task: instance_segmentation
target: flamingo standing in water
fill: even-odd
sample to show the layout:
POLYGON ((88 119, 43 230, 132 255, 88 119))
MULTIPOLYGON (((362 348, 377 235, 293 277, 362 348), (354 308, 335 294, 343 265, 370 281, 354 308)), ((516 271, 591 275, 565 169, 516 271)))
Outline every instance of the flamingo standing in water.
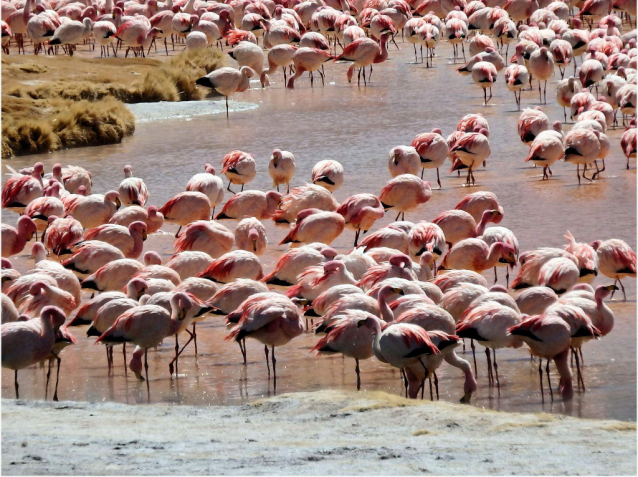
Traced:
POLYGON ((413 210, 422 204, 428 202, 431 197, 431 190, 430 183, 419 178, 411 174, 403 174, 392 179, 384 186, 379 197, 383 207, 386 211, 393 208, 399 212, 395 220, 398 220, 402 214, 405 221, 405 212, 413 210))
POLYGON ((244 217, 254 217, 260 220, 270 219, 275 213, 282 198, 281 193, 274 191, 265 192, 254 190, 247 190, 249 191, 239 192, 232 196, 224 206, 221 212, 216 216, 215 220, 231 219, 238 220, 244 217))
POLYGON ((341 214, 334 212, 322 211, 318 209, 306 209, 298 213, 295 225, 284 239, 279 243, 282 245, 289 243, 294 244, 320 242, 328 245, 342 233, 345 226, 345 219, 341 214))
POLYGON ((483 88, 484 96, 484 105, 487 105, 492 96, 492 85, 496 82, 497 76, 497 70, 493 63, 485 61, 478 61, 472 68, 471 74, 473 82, 483 88), (487 90, 490 89, 489 98, 487 95, 487 90))
MULTIPOLYGON (((315 346, 311 351, 320 354, 329 354, 340 353, 348 357, 354 358, 356 363, 355 370, 357 377, 357 390, 361 389, 361 382, 359 361, 369 358, 373 356, 372 344, 374 336, 374 331, 369 327, 359 326, 359 322, 368 318, 377 319, 377 317, 367 312, 359 310, 345 310, 342 314, 338 315, 337 320, 323 330, 327 333, 315 346)), ((382 322, 383 327, 386 322, 382 322)))
POLYGON ((507 89, 514 93, 517 106, 520 112, 521 98, 522 91, 529 80, 529 74, 523 58, 523 45, 516 45, 516 63, 509 65, 505 72, 505 80, 507 89))
MULTIPOLYGON (((246 338, 253 338, 264 344, 268 373, 270 379, 269 346, 272 350, 273 383, 276 389, 276 367, 275 348, 286 344, 303 333, 303 328, 300 310, 295 302, 285 296, 275 293, 269 292, 255 295, 242 303, 236 311, 228 315, 227 320, 228 324, 235 324, 225 339, 227 341, 233 340, 239 343, 246 338)), ((245 355, 245 349, 241 352, 245 355)))
POLYGON ((488 132, 484 129, 480 129, 481 132, 469 133, 465 133, 459 137, 450 151, 456 154, 458 158, 453 165, 452 170, 458 169, 461 163, 468 167, 468 173, 466 183, 469 187, 470 183, 475 186, 475 179, 473 173, 473 169, 486 161, 491 153, 490 143, 485 133, 488 132))
POLYGON ((354 247, 357 247, 359 238, 362 230, 364 235, 371 228, 376 220, 381 219, 384 215, 384 209, 379 198, 372 194, 363 193, 365 194, 357 194, 346 199, 336 211, 345 218, 345 227, 356 230, 355 235, 354 247))
POLYGON ((202 86, 210 88, 225 97, 227 118, 229 118, 229 112, 228 99, 233 93, 245 91, 249 89, 249 80, 255 75, 255 71, 246 66, 242 66, 239 70, 229 67, 223 67, 215 70, 207 75, 196 80, 196 84, 202 86))
POLYGON ((173 222, 179 225, 179 229, 174 236, 177 238, 182 227, 198 220, 208 220, 211 216, 211 206, 210 201, 207 196, 200 192, 181 192, 172 198, 159 209, 165 220, 169 222, 173 222))
POLYGON ((277 187, 277 192, 279 192, 279 186, 283 184, 287 185, 287 193, 290 193, 290 181, 291 181, 296 169, 296 165, 294 156, 291 152, 274 149, 268 167, 269 174, 273 181, 273 187, 277 187))
POLYGON ((311 174, 311 181, 312 183, 323 187, 327 189, 331 192, 333 192, 340 188, 344 179, 344 168, 338 161, 330 160, 322 160, 313 167, 311 174))
POLYGON ((383 32, 380 37, 379 43, 369 38, 360 38, 353 41, 343 50, 342 54, 335 59, 335 61, 350 61, 353 63, 349 68, 347 74, 348 82, 351 82, 355 67, 359 67, 358 80, 358 86, 360 86, 361 72, 363 69, 364 86, 367 86, 367 81, 370 80, 372 72, 372 64, 384 62, 388 58, 387 43, 390 37, 390 33, 383 32), (366 81, 365 68, 370 66, 370 72, 368 80, 366 81))
POLYGON ((227 189, 229 192, 233 192, 230 188, 231 184, 241 184, 241 191, 243 191, 245 185, 253 180, 256 175, 256 162, 254 158, 251 154, 238 150, 234 150, 225 155, 222 161, 222 173, 225 174, 229 182, 227 189))
POLYGON ((204 193, 209 199, 213 208, 213 215, 216 206, 220 204, 223 200, 224 195, 223 184, 221 178, 215 175, 215 168, 209 164, 204 165, 205 172, 196 174, 190 179, 186 186, 186 191, 194 191, 204 193))
POLYGON ((614 279, 614 284, 619 283, 622 290, 624 300, 626 300, 626 293, 623 285, 621 279, 627 277, 636 277, 636 255, 626 242, 618 239, 611 239, 603 241, 595 241, 590 244, 598 255, 598 259, 599 269, 602 274, 610 278, 614 279))
POLYGON ((2 351, 2 367, 14 370, 14 384, 17 400, 19 397, 18 371, 41 361, 48 357, 53 348, 57 329, 65 323, 65 315, 60 309, 53 306, 46 306, 42 310, 38 319, 5 323, 1 325, 2 351))
POLYGON ((532 77, 538 80, 539 84, 539 101, 543 104, 547 104, 546 99, 546 90, 547 80, 551 78, 554 74, 554 60, 547 47, 543 47, 531 53, 528 64, 529 71, 532 77), (545 82, 541 95, 541 81, 545 82))
POLYGON ((295 52, 292 59, 295 67, 295 74, 288 80, 287 87, 289 89, 294 89, 294 82, 306 71, 310 73, 311 84, 311 88, 314 82, 313 72, 318 70, 323 83, 325 86, 325 76, 323 72, 319 70, 325 62, 333 58, 328 51, 326 51, 316 48, 308 48, 304 47, 298 49, 295 52))
POLYGON ((532 161, 537 166, 543 167, 543 173, 542 180, 549 179, 548 171, 551 175, 551 166, 565 156, 565 150, 562 135, 553 130, 540 132, 531 143, 529 153, 524 162, 532 161))
POLYGON ((437 172, 437 181, 440 190, 442 187, 439 172, 439 168, 443 165, 448 155, 449 151, 448 145, 442 135, 441 129, 435 128, 429 133, 423 133, 416 136, 413 140, 411 145, 414 147, 420 158, 421 164, 421 179, 423 179, 423 174, 425 169, 432 169, 436 168, 437 172))

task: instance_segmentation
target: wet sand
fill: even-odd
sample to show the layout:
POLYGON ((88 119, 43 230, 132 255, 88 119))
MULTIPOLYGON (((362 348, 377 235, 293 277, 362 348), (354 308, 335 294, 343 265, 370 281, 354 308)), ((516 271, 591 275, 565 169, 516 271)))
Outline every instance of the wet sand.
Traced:
MULTIPOLYGON (((138 124, 135 135, 118 145, 62 151, 44 156, 24 156, 9 162, 15 168, 43 161, 48 171, 55 162, 80 165, 92 171, 95 193, 118 188, 124 164, 132 164, 136 176, 144 178, 151 194, 149 204, 160 205, 184 188, 189 178, 209 162, 217 166, 228 150, 241 149, 256 155, 258 175, 248 188, 267 190, 271 188, 266 164, 274 147, 294 152, 298 164, 292 186, 308 181, 313 164, 323 159, 338 159, 346 169, 345 184, 334 196, 340 201, 355 193, 366 191, 378 194, 388 178, 387 153, 394 145, 409 144, 416 134, 440 127, 446 137, 463 115, 480 111, 490 121, 492 152, 485 170, 476 171, 477 187, 463 188, 465 179, 442 170, 443 191, 434 191, 431 201, 405 216, 409 221, 430 220, 443 211, 453 208, 467 193, 489 189, 497 194, 506 212, 502 224, 516 233, 523 251, 542 246, 563 246, 565 231, 570 230, 580 242, 619 237, 636 249, 636 178, 635 161, 628 172, 619 145, 622 129, 610 130, 611 151, 601 180, 578 187, 574 165, 557 163, 551 181, 540 182, 541 171, 523 162, 528 150, 517 137, 514 97, 504 86, 501 71, 491 105, 482 107, 482 92, 469 79, 454 72, 449 44, 440 44, 434 68, 414 64, 411 45, 400 43, 401 51, 391 49, 388 63, 375 66, 372 81, 366 89, 345 82, 346 64, 328 64, 326 86, 316 82, 312 90, 307 78, 300 79, 294 91, 284 90, 280 73, 271 78, 272 88, 264 90, 256 87, 232 99, 258 104, 257 110, 234 112, 228 121, 221 114, 138 124)), ((556 412, 581 417, 636 421, 636 342, 635 280, 627 279, 628 303, 611 303, 617 319, 613 332, 602 340, 584 346, 587 393, 577 393, 568 409, 560 402, 541 404, 536 367, 525 350, 506 350, 498 353, 502 386, 500 394, 487 388, 483 353, 479 353, 479 390, 472 401, 478 407, 521 412, 556 412)), ((223 341, 224 330, 221 318, 210 318, 198 329, 200 355, 196 361, 189 349, 180 361, 180 379, 169 379, 168 366, 174 343, 171 337, 150 358, 151 402, 209 406, 215 404, 241 404, 274 394, 272 383, 267 380, 262 346, 248 342, 249 366, 243 367, 237 346, 223 341)), ((147 402, 146 386, 138 384, 130 373, 125 377, 120 355, 115 357, 115 375, 108 377, 103 349, 84 337, 86 327, 73 330, 80 342, 63 352, 60 399, 77 401, 135 403, 147 402)), ((317 338, 305 334, 278 351, 278 393, 355 388, 354 362, 347 359, 311 356, 309 352, 317 338)), ((371 359, 362 364, 363 390, 401 393, 399 374, 371 359)), ((20 372, 21 398, 42 399, 44 395, 44 372, 36 367, 20 372)), ((459 372, 444 365, 440 371, 442 400, 457 402, 463 391, 459 372)), ((270 246, 261 261, 267 274, 285 247, 276 245, 288 232, 266 221, 270 246)), ((144 250, 158 250, 166 261, 171 256, 173 225, 165 225, 164 232, 149 237, 144 250)), ((564 118, 553 98, 557 77, 548 86, 548 105, 543 108, 552 121, 564 118)), ((348 230, 332 244, 341 252, 350 251, 354 234, 348 230)), ((12 373, 2 370, 2 398, 13 398, 12 373)), ((13 262, 22 272, 31 267, 27 250, 13 262)), ((523 107, 537 105, 537 91, 523 92, 523 107)), ((374 230, 394 220, 394 213, 376 223, 374 230)), ((4 213, 2 221, 15 224, 16 214, 4 213)), ((609 279, 599 275, 593 285, 610 283, 609 279)), ((434 181, 435 171, 428 171, 425 178, 434 181)), ((223 222, 233 231, 236 221, 223 222)), ((492 270, 484 274, 492 282, 492 270)), ((502 270, 498 282, 505 283, 502 270)))
POLYGON ((624 475, 636 473, 636 427, 634 423, 600 420, 594 421, 544 414, 495 413, 467 406, 409 400, 379 392, 365 393, 322 391, 314 393, 294 393, 259 401, 239 407, 131 406, 110 403, 93 405, 73 402, 48 403, 2 400, 3 437, 2 472, 6 475, 68 474, 91 475, 143 474, 302 475, 463 475, 469 473, 476 475, 518 474, 531 475, 624 475))

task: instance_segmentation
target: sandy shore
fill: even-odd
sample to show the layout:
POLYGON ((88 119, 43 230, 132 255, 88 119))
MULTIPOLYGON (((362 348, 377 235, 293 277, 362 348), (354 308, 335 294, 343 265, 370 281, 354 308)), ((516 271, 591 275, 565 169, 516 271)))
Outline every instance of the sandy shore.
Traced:
POLYGON ((636 427, 634 423, 577 419, 555 415, 502 413, 442 402, 412 401, 379 392, 361 394, 330 391, 286 394, 239 407, 139 406, 105 403, 2 401, 2 474, 316 474, 596 474, 603 475, 636 474, 636 427))
MULTIPOLYGON (((126 104, 135 117, 136 122, 147 122, 171 119, 181 119, 198 116, 211 115, 226 113, 225 100, 218 100, 214 101, 186 101, 126 104)), ((235 112, 256 109, 259 105, 240 101, 229 100, 229 112, 235 112)))

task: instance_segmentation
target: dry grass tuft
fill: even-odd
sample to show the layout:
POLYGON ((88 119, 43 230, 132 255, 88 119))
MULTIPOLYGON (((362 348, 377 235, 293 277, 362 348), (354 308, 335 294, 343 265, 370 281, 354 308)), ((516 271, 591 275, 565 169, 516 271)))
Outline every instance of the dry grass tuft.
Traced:
POLYGON ((134 117, 123 103, 193 100, 202 99, 204 93, 194 85, 196 79, 222 66, 223 56, 218 50, 203 49, 184 52, 165 61, 145 58, 126 58, 38 57, 2 56, 2 157, 47 152, 65 148, 117 143, 135 131, 134 117))

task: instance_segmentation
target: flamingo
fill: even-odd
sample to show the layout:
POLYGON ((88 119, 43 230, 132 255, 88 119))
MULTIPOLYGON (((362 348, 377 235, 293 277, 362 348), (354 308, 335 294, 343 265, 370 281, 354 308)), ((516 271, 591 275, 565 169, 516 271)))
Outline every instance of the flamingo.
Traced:
POLYGON ((65 212, 64 204, 59 198, 59 194, 61 185, 59 182, 55 182, 45 191, 45 196, 32 200, 24 211, 24 215, 32 219, 36 225, 38 231, 44 231, 48 224, 48 218, 51 216, 63 216, 65 212))
POLYGON ((196 174, 190 179, 186 186, 186 191, 191 191, 200 192, 206 195, 209 199, 214 212, 215 207, 223 201, 224 193, 222 179, 215 175, 215 168, 209 164, 205 164, 205 172, 196 174))
POLYGON ((547 130, 539 133, 530 144, 530 150, 525 162, 531 161, 538 166, 543 167, 543 173, 542 180, 549 179, 548 171, 551 173, 551 166, 566 155, 562 136, 554 130, 547 130))
MULTIPOLYGON (((337 310, 348 309, 350 308, 367 310, 374 309, 374 305, 367 299, 371 298, 364 294, 363 289, 351 284, 344 284, 331 287, 319 295, 313 302, 310 308, 305 309, 305 316, 324 316, 329 310, 333 310, 334 316, 338 316, 337 310), (360 297, 365 296, 360 302, 355 302, 351 297, 360 297)), ((316 334, 323 332, 322 324, 314 330, 316 334)), ((378 315, 378 303, 375 307, 378 315)))
POLYGON ((421 179, 423 179, 423 174, 425 169, 432 169, 436 168, 437 172, 437 181, 440 190, 442 188, 439 173, 439 168, 444 164, 449 152, 448 146, 441 134, 442 132, 439 128, 435 128, 429 133, 423 133, 416 136, 413 140, 411 145, 416 151, 420 159, 421 173, 421 179))
POLYGON ((293 223, 296 218, 298 213, 305 209, 313 208, 328 211, 336 211, 339 205, 332 195, 326 188, 312 184, 306 184, 306 185, 294 188, 285 196, 280 201, 277 209, 272 216, 273 221, 277 224, 293 223))
POLYGON ((472 215, 465 211, 456 209, 444 212, 431 221, 440 227, 443 232, 447 243, 451 246, 462 240, 469 238, 474 238, 483 235, 487 223, 491 222, 499 224, 503 217, 503 213, 499 210, 486 210, 482 212, 481 219, 477 225, 472 215))
POLYGON ((42 238, 42 242, 47 250, 55 256, 59 257, 65 254, 70 254, 72 246, 83 239, 83 229, 82 224, 71 216, 68 215, 62 219, 55 216, 49 216, 47 229, 43 233, 42 238))
POLYGON ((139 206, 129 206, 118 210, 109 220, 109 224, 116 224, 124 227, 128 227, 134 222, 143 222, 146 226, 146 231, 149 235, 160 230, 164 222, 164 217, 158 210, 156 206, 151 206, 146 209, 139 206))
POLYGON ((379 230, 371 234, 361 242, 360 246, 368 252, 374 249, 381 248, 389 248, 404 253, 408 254, 409 239, 408 232, 400 228, 390 225, 379 230))
POLYGON ((294 248, 281 255, 277 262, 273 271, 262 279, 264 283, 281 286, 290 286, 295 283, 298 275, 308 268, 323 264, 327 260, 334 259, 337 254, 335 250, 330 248, 323 244, 317 243, 303 246, 298 248, 294 248))
MULTIPOLYGON (((496 359, 496 349, 509 347, 518 348, 523 345, 520 339, 508 333, 508 329, 517 325, 521 322, 520 314, 512 309, 492 301, 488 301, 472 308, 462 314, 456 326, 456 334, 460 337, 477 341, 485 347, 488 367, 488 380, 491 387, 495 383, 500 390, 500 383, 498 373, 498 367, 496 359), (490 348, 493 352, 490 359, 490 348)), ((474 354, 474 344, 472 350, 474 354)))
POLYGON ((124 167, 125 179, 120 184, 118 191, 119 197, 122 203, 127 206, 137 205, 143 207, 148 199, 148 190, 143 180, 133 176, 132 167, 128 165, 124 167))
POLYGON ((294 245, 302 243, 311 243, 317 241, 328 245, 340 235, 345 227, 345 220, 343 216, 336 212, 328 212, 317 209, 306 209, 298 212, 296 223, 285 238, 280 242, 280 246, 289 243, 294 245))
POLYGON ((575 94, 583 88, 578 79, 572 76, 559 81, 556 90, 556 100, 559 105, 563 107, 565 123, 567 120, 566 108, 571 106, 571 100, 575 94))
POLYGON ((626 294, 621 279, 627 277, 636 277, 636 255, 626 242, 619 239, 610 239, 603 241, 595 241, 591 243, 592 248, 597 251, 599 269, 602 274, 610 278, 614 279, 614 285, 618 282, 623 292, 623 297, 626 302, 626 294))
POLYGON ((213 307, 212 314, 225 316, 235 311, 245 300, 254 295, 269 292, 268 287, 260 282, 248 279, 240 279, 231 282, 220 287, 214 295, 206 302, 213 307))
POLYGON ((65 291, 58 287, 42 281, 36 281, 30 285, 28 297, 22 302, 18 308, 18 312, 33 316, 37 316, 44 307, 50 305, 55 306, 63 311, 67 315, 71 313, 77 306, 75 299, 72 294, 65 291))
MULTIPOLYGON (((373 298, 366 295, 359 290, 360 292, 344 294, 342 297, 332 301, 327 308, 322 301, 321 314, 317 313, 316 304, 313 304, 312 309, 316 315, 324 317, 322 323, 315 330, 315 334, 324 333, 328 333, 332 324, 341 319, 344 313, 354 310, 368 312, 375 316, 379 316, 380 312, 378 301, 373 298)), ((335 298, 339 295, 330 294, 330 289, 318 297, 315 301, 326 297, 335 298)), ((339 287, 346 287, 349 289, 352 285, 343 285, 339 287)))
POLYGON ((117 248, 124 254, 125 258, 137 258, 141 255, 143 248, 143 242, 147 239, 146 224, 143 222, 134 222, 127 227, 111 224, 105 224, 89 230, 84 233, 84 239, 88 241, 99 241, 110 244, 117 248))
MULTIPOLYGON (((14 386, 17 400, 19 397, 18 371, 39 362, 48 357, 54 347, 56 332, 65 322, 65 316, 61 310, 53 306, 46 306, 42 310, 38 319, 5 323, 0 327, 2 339, 2 367, 14 370, 14 386)), ((57 392, 53 399, 57 401, 57 392)))
POLYGON ((373 63, 382 63, 388 58, 387 44, 390 34, 385 31, 381 33, 379 43, 369 38, 359 38, 353 41, 345 47, 341 55, 335 58, 335 61, 351 61, 352 63, 348 70, 347 75, 348 82, 351 82, 355 67, 359 67, 358 86, 360 86, 361 70, 363 70, 364 85, 367 86, 367 82, 365 72, 365 68, 369 66, 371 77, 373 63))
POLYGON ((527 145, 531 144, 538 134, 549 129, 549 117, 538 107, 535 108, 527 108, 522 112, 518 122, 518 133, 523 143, 527 145))
MULTIPOLYGON (((99 308, 91 325, 87 331, 87 337, 95 336, 99 337, 114 324, 121 315, 139 305, 138 301, 128 298, 118 298, 109 301, 99 308)), ((107 345, 107 363, 110 374, 113 363, 112 355, 113 345, 107 345)), ((126 344, 124 342, 123 351, 124 361, 126 361, 126 344)))
POLYGON ((453 61, 455 64, 458 56, 458 46, 461 46, 464 62, 466 58, 463 44, 468 34, 468 30, 467 23, 461 19, 457 18, 451 18, 446 20, 445 29, 445 34, 450 43, 453 45, 453 61))
POLYGON ((266 192, 251 190, 234 194, 224 206, 221 212, 216 216, 215 220, 230 219, 240 219, 244 217, 254 217, 259 220, 271 218, 276 211, 282 196, 279 192, 273 191, 266 192))
POLYGON ((95 272, 103 266, 108 263, 115 260, 125 258, 122 252, 117 248, 107 243, 96 240, 89 240, 78 245, 76 250, 71 257, 62 261, 61 264, 66 268, 80 275, 89 275, 95 272))
POLYGON ((479 132, 465 133, 461 135, 450 149, 450 152, 456 154, 459 160, 454 163, 452 170, 456 170, 459 166, 458 161, 468 167, 468 174, 466 182, 469 187, 471 178, 472 185, 476 185, 473 174, 473 169, 482 163, 484 164, 491 152, 488 136, 483 133, 487 131, 482 128, 479 132))
POLYGON ((25 247, 27 242, 29 242, 37 232, 37 227, 34 221, 26 215, 22 215, 17 221, 16 228, 4 223, 1 226, 2 248, 2 257, 8 258, 21 252, 25 247))
POLYGON ((601 149, 600 136, 599 132, 586 129, 572 129, 565 137, 565 161, 577 164, 577 174, 579 186, 581 182, 580 177, 581 177, 579 167, 583 163, 583 172, 582 177, 586 179, 590 182, 594 181, 585 175, 587 169, 587 165, 595 161, 598 157, 601 149))
MULTIPOLYGON (((519 245, 518 240, 512 231, 504 227, 496 226, 498 227, 491 227, 486 229, 480 239, 486 242, 488 246, 490 246, 498 242, 506 243, 514 249, 514 253, 515 265, 519 255, 519 245)), ((495 284, 497 280, 497 272, 496 267, 506 267, 506 285, 509 286, 509 271, 508 264, 501 260, 500 259, 494 269, 495 279, 495 284)))
POLYGON ((403 214, 403 220, 405 220, 405 212, 413 210, 422 204, 428 202, 431 197, 431 192, 430 183, 419 178, 411 174, 402 174, 388 181, 382 190, 379 199, 386 211, 392 208, 399 211, 396 220, 403 214))
POLYGON ((309 48, 303 47, 297 49, 293 55, 292 60, 294 64, 295 70, 294 76, 290 77, 287 84, 287 89, 294 89, 294 82, 306 71, 310 73, 311 85, 312 87, 314 81, 313 72, 318 70, 322 80, 322 84, 325 84, 324 79, 324 73, 319 70, 325 62, 333 58, 329 52, 316 48, 309 48))
POLYGON ((273 384, 276 388, 276 369, 275 348, 286 344, 303 332, 303 326, 301 320, 301 315, 297 306, 292 300, 282 295, 274 293, 262 293, 245 300, 236 311, 228 316, 227 320, 229 324, 236 323, 231 329, 225 341, 233 340, 239 343, 244 339, 249 337, 257 340, 264 345, 268 372, 270 378, 269 352, 268 347, 272 349, 273 384))
POLYGON ((501 260, 507 263, 510 267, 514 267, 516 263, 516 250, 511 245, 501 242, 496 242, 488 246, 485 241, 475 238, 468 238, 458 242, 446 253, 438 270, 449 269, 465 269, 480 272, 495 267, 501 260))
POLYGON ((196 276, 206 278, 216 282, 225 283, 230 282, 238 278, 244 278, 256 280, 260 280, 264 277, 262 266, 258 257, 254 253, 244 250, 237 250, 227 253, 212 262, 208 268, 196 276))
POLYGON ((632 158, 636 158, 637 152, 637 131, 634 119, 633 122, 623 133, 621 137, 621 148, 624 154, 627 159, 627 169, 629 169, 629 160, 632 158))
POLYGON ((332 260, 317 266, 306 268, 297 278, 297 284, 289 288, 285 294, 290 298, 297 297, 305 299, 311 302, 326 290, 337 285, 349 284, 354 285, 355 281, 354 276, 348 271, 343 262, 335 260, 332 260))
POLYGON ((598 257, 596 252, 590 244, 577 242, 571 232, 569 230, 564 237, 570 242, 563 248, 577 258, 578 264, 580 271, 580 281, 582 282, 591 283, 598 274, 598 257))
POLYGON ((77 44, 84 40, 86 36, 92 33, 92 23, 91 19, 85 17, 82 22, 72 20, 61 23, 48 43, 50 45, 67 45, 69 56, 73 56, 73 53, 77 44))
POLYGON ((356 230, 355 235, 354 247, 357 247, 359 238, 362 230, 364 235, 371 228, 376 220, 381 219, 384 215, 384 210, 378 197, 371 194, 363 193, 365 194, 357 194, 346 199, 337 210, 337 213, 343 215, 345 222, 345 227, 356 230))
POLYGON ((267 75, 262 74, 264 58, 263 51, 259 46, 249 41, 240 41, 235 47, 235 48, 228 53, 230 57, 237 61, 239 67, 249 67, 262 81, 262 87, 265 87, 269 85, 269 81, 267 75))
MULTIPOLYGON (((290 193, 290 181, 291 181, 296 169, 296 165, 294 155, 288 151, 283 151, 279 149, 274 149, 269 162, 268 170, 269 174, 273 181, 273 187, 277 187, 277 192, 279 192, 279 186, 285 184, 287 188, 287 193, 290 193)), ((284 66, 284 76, 285 74, 285 65, 284 66)), ((269 54, 273 52, 274 48, 269 54)))
POLYGON ((253 217, 247 217, 240 221, 235 230, 235 242, 238 249, 250 251, 258 255, 262 255, 265 251, 268 242, 264 225, 257 219, 253 217))
POLYGON ((505 76, 506 88, 514 93, 518 109, 520 112, 521 93, 525 86, 529 80, 529 73, 525 65, 523 57, 523 45, 516 45, 516 64, 512 64, 506 69, 505 76))
POLYGON ((184 251, 199 251, 204 252, 213 257, 218 257, 230 251, 233 247, 235 241, 232 232, 219 222, 211 220, 200 220, 189 223, 180 236, 174 240, 174 252, 177 253, 184 251))
POLYGON ((340 188, 344 179, 344 168, 339 162, 332 160, 322 160, 313 167, 311 175, 311 183, 324 187, 331 192, 333 192, 340 188))
POLYGON ((121 203, 118 192, 114 191, 110 191, 105 194, 93 194, 85 197, 77 195, 63 200, 66 210, 66 214, 71 216, 81 223, 84 228, 91 229, 99 226, 108 222, 120 207, 121 203))
POLYGON ((231 184, 241 184, 241 191, 243 191, 245 185, 253 180, 256 175, 256 163, 254 157, 250 154, 238 150, 234 150, 225 155, 222 161, 222 173, 225 174, 229 182, 227 189, 229 192, 233 192, 230 188, 231 184))
POLYGON ((47 253, 44 247, 41 243, 37 242, 32 245, 30 258, 34 258, 35 264, 34 268, 28 271, 27 274, 42 274, 47 275, 55 279, 57 287, 71 294, 78 305, 80 301, 81 288, 77 278, 72 272, 66 269, 60 264, 52 260, 46 260, 47 253))
MULTIPOLYGON (((208 266, 212 263, 213 259, 208 253, 199 251, 181 251, 172 256, 166 266, 176 271, 180 277, 182 282, 188 278, 194 277, 208 268, 208 266)), ((216 291, 218 287, 214 287, 216 291)))
MULTIPOLYGON (((357 377, 357 390, 361 389, 361 382, 359 361, 367 359, 373 356, 372 343, 374 335, 374 331, 369 327, 359 325, 359 321, 363 321, 369 318, 376 319, 376 316, 361 310, 346 310, 340 315, 338 320, 330 325, 326 336, 322 337, 311 351, 320 354, 329 354, 340 353, 348 357, 354 358, 356 363, 355 370, 357 377)), ((385 321, 380 324, 385 326, 385 321)))
POLYGON ((603 79, 605 72, 602 64, 598 60, 592 59, 588 59, 583 62, 579 70, 579 79, 584 88, 590 88, 599 84, 603 79))
POLYGON ((207 75, 196 80, 196 84, 202 86, 210 88, 225 97, 227 118, 229 118, 229 114, 228 97, 237 92, 241 92, 246 91, 249 87, 249 79, 255 76, 255 71, 247 66, 242 66, 239 70, 229 67, 218 68, 207 75))
POLYGON ((2 192, 2 208, 7 208, 21 213, 27 205, 35 199, 43 195, 43 183, 42 178, 44 174, 44 168, 42 163, 39 162, 34 165, 33 172, 29 175, 16 174, 9 178, 3 187, 2 192))
POLYGON ((182 227, 196 221, 207 221, 211 216, 211 205, 210 201, 206 195, 200 192, 190 192, 189 191, 179 193, 173 197, 158 210, 164 217, 165 221, 173 222, 179 225, 178 230, 174 236, 177 238, 182 227))
POLYGON ((549 51, 550 51, 554 60, 554 63, 558 65, 561 76, 563 80, 566 67, 568 66, 571 61, 573 57, 573 52, 571 44, 565 40, 560 39, 556 39, 551 42, 549 47, 549 51))
POLYGON ((135 274, 141 271, 144 267, 139 261, 129 258, 124 258, 107 263, 92 274, 88 276, 82 281, 81 286, 84 289, 92 289, 100 292, 109 291, 115 291, 122 290, 135 274))
POLYGON ((109 56, 108 46, 111 46, 115 57, 116 55, 116 51, 113 44, 117 30, 116 26, 110 21, 96 21, 93 25, 93 33, 97 43, 99 43, 101 47, 101 57, 105 56, 109 56))

